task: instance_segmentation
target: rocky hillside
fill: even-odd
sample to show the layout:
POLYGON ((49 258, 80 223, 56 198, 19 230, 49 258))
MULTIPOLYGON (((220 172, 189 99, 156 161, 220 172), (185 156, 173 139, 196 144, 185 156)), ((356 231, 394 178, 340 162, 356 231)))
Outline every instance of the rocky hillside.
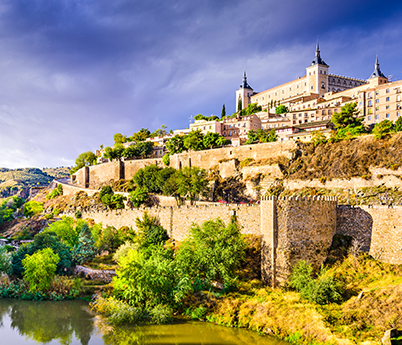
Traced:
POLYGON ((62 168, 48 168, 43 170, 35 168, 24 168, 16 169, 0 168, 0 198, 6 198, 10 196, 19 196, 25 199, 29 194, 29 188, 36 186, 47 186, 55 178, 69 177, 69 168, 64 167, 62 168))

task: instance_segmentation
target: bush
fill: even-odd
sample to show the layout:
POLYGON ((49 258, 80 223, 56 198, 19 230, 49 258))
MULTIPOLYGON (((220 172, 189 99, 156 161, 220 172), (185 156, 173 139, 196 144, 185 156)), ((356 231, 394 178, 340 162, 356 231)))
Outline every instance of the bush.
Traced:
POLYGON ((8 246, 4 246, 4 245, 0 247, 0 273, 10 274, 11 272, 11 254, 9 253, 8 246))
POLYGON ((77 210, 74 215, 76 219, 81 219, 82 218, 82 214, 81 211, 77 210))
POLYGON ((63 188, 61 184, 58 184, 56 188, 54 188, 51 192, 47 194, 46 199, 52 199, 58 196, 64 195, 63 194, 63 188))
POLYGON ((149 198, 149 194, 148 191, 146 187, 141 187, 143 188, 138 187, 133 191, 129 193, 130 199, 134 207, 139 207, 143 204, 147 202, 149 198))
POLYGON ((99 197, 101 201, 104 205, 109 207, 111 209, 122 209, 125 207, 124 202, 125 199, 126 201, 126 197, 120 194, 114 194, 113 190, 112 190, 111 186, 103 186, 99 194, 99 197))
POLYGON ((25 203, 23 212, 24 216, 29 218, 30 217, 37 214, 41 213, 44 211, 43 207, 43 203, 41 203, 33 200, 26 203, 25 203))
POLYGON ((165 154, 162 159, 162 163, 163 162, 165 166, 169 166, 170 164, 170 156, 169 154, 165 154))
POLYGON ((127 256, 128 252, 132 250, 138 250, 139 247, 138 244, 130 242, 126 242, 120 246, 116 251, 113 256, 113 260, 116 262, 119 262, 121 258, 127 256))
POLYGON ((313 267, 306 261, 300 260, 293 268, 289 281, 289 285, 301 293, 303 297, 312 302, 319 304, 324 304, 332 302, 338 302, 342 301, 343 285, 341 282, 331 275, 328 275, 325 269, 321 268, 319 275, 315 280, 313 277, 313 267))
POLYGON ((57 264, 60 260, 60 257, 56 254, 55 254, 51 248, 47 248, 38 251, 31 255, 27 255, 22 261, 22 263, 24 270, 24 279, 29 283, 30 287, 29 292, 44 292, 48 290, 53 279, 57 268, 57 264))
POLYGON ((375 139, 382 139, 388 137, 389 137, 391 132, 394 132, 395 128, 393 122, 389 120, 384 120, 377 124, 376 124, 372 132, 374 135, 375 139))
POLYGON ((156 217, 149 216, 148 212, 145 212, 142 220, 139 218, 136 219, 136 225, 139 230, 140 236, 142 237, 142 241, 141 246, 146 247, 153 245, 158 245, 162 244, 169 239, 167 232, 160 224, 156 217))
POLYGON ((51 248, 55 254, 59 256, 60 260, 57 265, 57 274, 62 275, 66 274, 67 269, 72 266, 72 258, 71 249, 66 245, 62 243, 55 233, 40 233, 35 236, 34 241, 21 246, 16 252, 12 253, 11 263, 12 267, 12 275, 18 278, 22 278, 24 270, 22 262, 26 255, 31 255, 40 250, 47 248, 51 248))

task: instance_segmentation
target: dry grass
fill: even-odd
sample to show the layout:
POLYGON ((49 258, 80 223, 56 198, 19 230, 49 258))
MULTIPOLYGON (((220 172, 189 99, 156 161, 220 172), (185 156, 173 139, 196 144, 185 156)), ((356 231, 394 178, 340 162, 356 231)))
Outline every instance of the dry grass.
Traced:
POLYGON ((394 169, 398 167, 402 161, 402 133, 396 133, 388 139, 380 140, 375 140, 373 136, 364 136, 351 140, 345 140, 335 143, 328 143, 319 145, 315 147, 312 143, 300 143, 293 159, 280 164, 281 169, 288 178, 296 179, 327 178, 332 178, 371 177, 370 166, 383 167, 394 169))

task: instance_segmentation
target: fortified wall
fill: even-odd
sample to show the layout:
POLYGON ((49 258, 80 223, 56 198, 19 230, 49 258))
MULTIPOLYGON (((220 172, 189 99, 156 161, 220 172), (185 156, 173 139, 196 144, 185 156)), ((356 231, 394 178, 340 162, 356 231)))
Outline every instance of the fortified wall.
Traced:
POLYGON ((91 219, 106 226, 113 226, 119 228, 123 226, 130 226, 136 229, 135 221, 137 217, 143 218, 144 211, 157 217, 162 225, 168 232, 169 237, 181 241, 186 237, 190 228, 193 223, 200 224, 208 220, 220 218, 227 224, 235 215, 243 234, 253 235, 261 237, 262 247, 261 272, 264 281, 273 285, 283 282, 290 274, 292 266, 300 260, 308 260, 316 269, 325 261, 333 236, 336 231, 336 214, 337 202, 335 198, 326 197, 300 198, 279 198, 271 197, 262 199, 260 205, 231 205, 219 204, 200 206, 162 207, 117 210, 105 212, 93 212, 82 210, 82 217, 91 219))
MULTIPOLYGON (((274 142, 255 145, 247 145, 236 147, 226 147, 201 151, 192 151, 170 156, 170 166, 176 169, 187 167, 196 166, 205 169, 211 169, 218 166, 222 177, 227 177, 233 175, 236 169, 236 160, 241 161, 247 158, 252 158, 256 160, 275 158, 279 156, 285 156, 290 158, 292 150, 296 148, 296 144, 292 141, 274 142)), ((92 166, 83 167, 72 176, 73 183, 78 186, 86 188, 98 188, 102 183, 107 183, 111 180, 127 179, 131 179, 138 170, 146 166, 153 164, 162 167, 164 166, 161 158, 157 159, 129 160, 116 161, 92 166)))

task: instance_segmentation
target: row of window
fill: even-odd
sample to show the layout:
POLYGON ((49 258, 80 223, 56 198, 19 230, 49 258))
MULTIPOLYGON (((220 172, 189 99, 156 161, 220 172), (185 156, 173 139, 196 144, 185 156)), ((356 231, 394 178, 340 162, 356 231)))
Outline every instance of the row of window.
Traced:
MULTIPOLYGON (((380 119, 380 115, 376 114, 374 118, 376 119, 374 120, 378 120, 380 119)), ((369 122, 370 121, 372 120, 372 116, 370 114, 367 118, 369 122)), ((388 113, 386 113, 385 118, 388 119, 390 118, 390 114, 388 113)), ((398 119, 401 115, 401 112, 397 112, 397 117, 398 119)))

